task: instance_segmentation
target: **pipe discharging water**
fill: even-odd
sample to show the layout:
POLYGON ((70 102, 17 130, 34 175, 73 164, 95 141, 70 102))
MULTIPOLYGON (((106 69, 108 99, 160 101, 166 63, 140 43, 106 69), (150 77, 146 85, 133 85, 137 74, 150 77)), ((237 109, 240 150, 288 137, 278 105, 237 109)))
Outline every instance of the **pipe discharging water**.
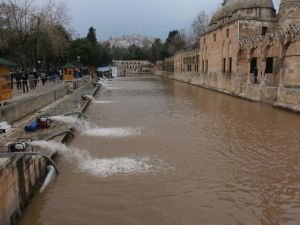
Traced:
POLYGON ((142 134, 143 128, 130 128, 132 127, 124 128, 101 128, 92 126, 88 121, 79 119, 79 118, 74 117, 70 116, 54 116, 49 118, 51 119, 51 120, 67 124, 73 125, 80 131, 82 135, 98 137, 99 137, 122 138, 132 136, 138 136, 142 134))
POLYGON ((96 82, 101 85, 105 88, 106 88, 107 84, 100 80, 101 81, 96 82))
POLYGON ((101 80, 101 81, 96 82, 99 84, 101 84, 101 85, 104 89, 111 90, 118 90, 123 89, 123 88, 111 86, 111 84, 109 87, 108 83, 101 80))
POLYGON ((48 169, 48 173, 41 188, 40 189, 40 193, 42 193, 54 178, 56 174, 55 169, 53 166, 50 165, 46 168, 48 169))
POLYGON ((83 120, 79 118, 71 116, 51 116, 49 119, 53 121, 59 122, 61 123, 73 125, 77 128, 81 129, 85 129, 89 128, 89 123, 85 120, 83 120))
POLYGON ((82 96, 90 100, 95 101, 96 100, 93 96, 89 95, 84 95, 82 96))
POLYGON ((34 141, 31 145, 52 151, 56 151, 63 154, 68 161, 76 164, 81 172, 87 173, 91 175, 102 177, 107 177, 115 175, 133 175, 149 173, 158 171, 164 167, 167 168, 163 162, 159 160, 152 160, 148 157, 135 157, 137 156, 130 157, 108 158, 102 159, 94 158, 85 150, 78 149, 73 147, 69 147, 61 143, 53 141, 34 141))
POLYGON ((96 100, 93 96, 89 95, 86 95, 84 96, 92 101, 92 103, 99 104, 105 104, 112 103, 112 101, 100 101, 96 100))

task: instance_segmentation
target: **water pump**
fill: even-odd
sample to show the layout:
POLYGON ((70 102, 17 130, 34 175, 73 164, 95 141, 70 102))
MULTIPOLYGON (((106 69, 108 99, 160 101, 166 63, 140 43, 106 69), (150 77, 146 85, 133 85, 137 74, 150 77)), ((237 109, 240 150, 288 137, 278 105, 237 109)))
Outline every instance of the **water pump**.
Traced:
POLYGON ((32 139, 28 138, 18 138, 16 142, 12 143, 10 143, 6 146, 8 146, 8 151, 6 152, 12 152, 16 153, 23 152, 32 152, 33 150, 32 146, 31 145, 32 139))
POLYGON ((40 129, 46 129, 50 127, 51 126, 51 122, 53 122, 49 119, 50 117, 50 115, 42 115, 38 117, 37 120, 38 124, 40 129))
POLYGON ((37 118, 29 123, 29 124, 24 127, 25 131, 29 132, 33 132, 39 129, 45 129, 50 127, 51 125, 50 115, 42 115, 37 118))

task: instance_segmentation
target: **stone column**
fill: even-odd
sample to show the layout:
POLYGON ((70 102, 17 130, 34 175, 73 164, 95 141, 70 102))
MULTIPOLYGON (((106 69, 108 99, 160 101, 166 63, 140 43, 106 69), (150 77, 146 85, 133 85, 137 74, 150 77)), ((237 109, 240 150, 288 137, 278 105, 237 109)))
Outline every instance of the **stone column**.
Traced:
POLYGON ((281 66, 280 64, 279 80, 279 87, 284 87, 284 71, 285 73, 284 64, 284 58, 282 58, 284 57, 280 58, 280 62, 281 66))

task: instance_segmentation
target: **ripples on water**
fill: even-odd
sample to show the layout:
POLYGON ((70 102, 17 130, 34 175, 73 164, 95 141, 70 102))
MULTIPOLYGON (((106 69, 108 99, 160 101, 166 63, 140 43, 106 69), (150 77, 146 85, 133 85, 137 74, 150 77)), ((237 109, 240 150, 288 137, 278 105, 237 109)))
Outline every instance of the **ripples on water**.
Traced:
MULTIPOLYGON (((38 225, 34 221, 42 221, 46 225, 55 225, 100 224, 133 225, 188 225, 193 224, 208 225, 231 224, 260 225, 298 225, 300 220, 300 116, 274 109, 267 105, 246 101, 177 82, 157 79, 127 79, 118 79, 108 84, 121 88, 113 90, 102 89, 96 97, 96 101, 112 101, 116 104, 91 104, 87 112, 90 119, 88 129, 83 129, 83 134, 76 137, 72 144, 77 149, 88 149, 88 151, 79 151, 78 157, 73 158, 71 165, 81 168, 79 173, 75 173, 63 159, 64 169, 47 200, 36 205, 37 213, 28 213, 28 222, 21 225, 38 225), (33 221, 32 214, 39 218, 33 221)), ((67 150, 64 159, 69 160, 74 152, 67 150)))

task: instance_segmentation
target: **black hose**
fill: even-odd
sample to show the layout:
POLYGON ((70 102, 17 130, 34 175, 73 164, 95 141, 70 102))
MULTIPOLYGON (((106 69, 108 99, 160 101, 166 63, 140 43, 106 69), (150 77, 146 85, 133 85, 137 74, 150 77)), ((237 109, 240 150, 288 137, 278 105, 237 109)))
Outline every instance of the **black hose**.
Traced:
POLYGON ((50 157, 45 154, 36 152, 23 152, 19 153, 15 153, 18 154, 29 155, 34 156, 36 155, 41 156, 47 159, 49 163, 53 166, 57 174, 59 174, 59 172, 58 168, 54 162, 50 157))

